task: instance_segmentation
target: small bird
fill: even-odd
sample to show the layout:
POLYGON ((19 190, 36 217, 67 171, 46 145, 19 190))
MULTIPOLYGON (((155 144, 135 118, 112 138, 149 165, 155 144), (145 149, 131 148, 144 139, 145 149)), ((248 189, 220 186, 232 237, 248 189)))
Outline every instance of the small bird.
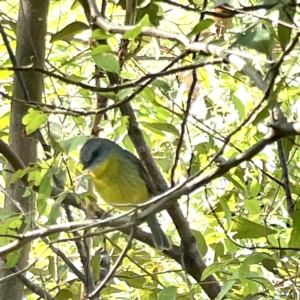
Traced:
MULTIPOLYGON (((121 210, 127 210, 131 208, 127 204, 137 204, 145 202, 152 198, 154 189, 148 174, 139 159, 134 155, 121 147, 114 142, 110 140, 102 138, 92 138, 84 144, 80 152, 80 160, 84 170, 89 169, 95 189, 103 200, 109 204, 116 207, 121 210), (124 207, 120 206, 124 203, 124 207)), ((148 225, 151 229, 154 243, 157 249, 163 250, 171 248, 171 243, 161 228, 155 216, 150 216, 147 220, 148 225)))

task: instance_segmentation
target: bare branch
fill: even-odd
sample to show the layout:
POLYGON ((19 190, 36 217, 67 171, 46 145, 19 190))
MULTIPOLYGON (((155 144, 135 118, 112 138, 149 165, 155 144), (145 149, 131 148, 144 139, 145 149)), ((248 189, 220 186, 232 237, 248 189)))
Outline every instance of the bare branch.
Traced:
POLYGON ((17 267, 13 267, 11 271, 15 272, 17 278, 30 290, 41 298, 47 300, 56 300, 56 298, 54 297, 44 289, 40 286, 34 283, 20 272, 20 271, 17 267))
POLYGON ((126 245, 120 254, 115 263, 111 268, 106 276, 103 280, 99 282, 99 285, 97 285, 94 291, 89 295, 89 299, 93 300, 95 296, 96 298, 94 299, 99 299, 99 297, 96 297, 98 294, 112 277, 113 277, 116 271, 121 264, 129 249, 130 249, 136 227, 132 227, 130 235, 126 245))

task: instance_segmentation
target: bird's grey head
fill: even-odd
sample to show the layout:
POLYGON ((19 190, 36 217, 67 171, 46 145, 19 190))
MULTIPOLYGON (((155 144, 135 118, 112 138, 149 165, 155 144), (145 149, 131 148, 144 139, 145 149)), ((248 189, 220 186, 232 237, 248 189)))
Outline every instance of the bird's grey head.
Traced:
POLYGON ((118 145, 111 141, 106 139, 100 138, 93 138, 89 140, 83 145, 83 146, 80 151, 80 161, 83 166, 83 169, 91 168, 96 167, 102 162, 106 160, 109 155, 113 152, 117 152, 119 147, 121 149, 118 145))

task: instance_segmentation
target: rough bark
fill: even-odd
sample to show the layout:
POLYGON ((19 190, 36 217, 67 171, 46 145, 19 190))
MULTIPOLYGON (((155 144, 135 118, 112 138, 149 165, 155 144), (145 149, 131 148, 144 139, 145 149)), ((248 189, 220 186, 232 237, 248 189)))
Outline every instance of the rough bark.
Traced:
MULTIPOLYGON (((38 67, 44 68, 45 52, 45 40, 49 0, 22 0, 20 3, 18 23, 17 39, 16 60, 17 66, 24 66, 32 64, 38 67)), ((22 119, 29 107, 19 102, 12 102, 9 138, 10 144, 26 165, 36 161, 37 155, 36 147, 37 143, 34 137, 25 137, 23 130, 22 119)), ((43 75, 35 72, 26 72, 14 77, 13 97, 19 99, 41 102, 43 89, 43 75)), ((5 201, 5 209, 9 211, 19 211, 10 198, 20 203, 26 213, 23 217, 24 224, 20 230, 24 230, 28 225, 34 216, 34 195, 27 197, 22 197, 25 190, 24 185, 19 181, 6 187, 11 197, 7 197, 5 201)), ((23 284, 16 276, 14 278, 4 281, 0 285, 0 300, 21 300, 23 295, 23 284)), ((17 265, 20 270, 27 266, 29 254, 30 244, 22 250, 21 256, 17 265)), ((3 278, 12 273, 10 269, 5 268, 5 261, 0 259, 0 278, 3 278)))

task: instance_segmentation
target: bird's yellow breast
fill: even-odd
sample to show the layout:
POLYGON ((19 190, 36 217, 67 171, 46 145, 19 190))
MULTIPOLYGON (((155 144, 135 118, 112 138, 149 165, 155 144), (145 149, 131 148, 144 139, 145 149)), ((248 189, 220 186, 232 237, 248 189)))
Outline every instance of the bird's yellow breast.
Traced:
POLYGON ((151 195, 148 190, 146 183, 141 177, 138 167, 130 160, 122 158, 115 154, 110 156, 103 162, 96 167, 90 170, 95 188, 103 200, 112 206, 117 204, 117 209, 125 210, 133 207, 128 206, 120 207, 119 204, 135 204, 142 203, 150 199, 151 195))

